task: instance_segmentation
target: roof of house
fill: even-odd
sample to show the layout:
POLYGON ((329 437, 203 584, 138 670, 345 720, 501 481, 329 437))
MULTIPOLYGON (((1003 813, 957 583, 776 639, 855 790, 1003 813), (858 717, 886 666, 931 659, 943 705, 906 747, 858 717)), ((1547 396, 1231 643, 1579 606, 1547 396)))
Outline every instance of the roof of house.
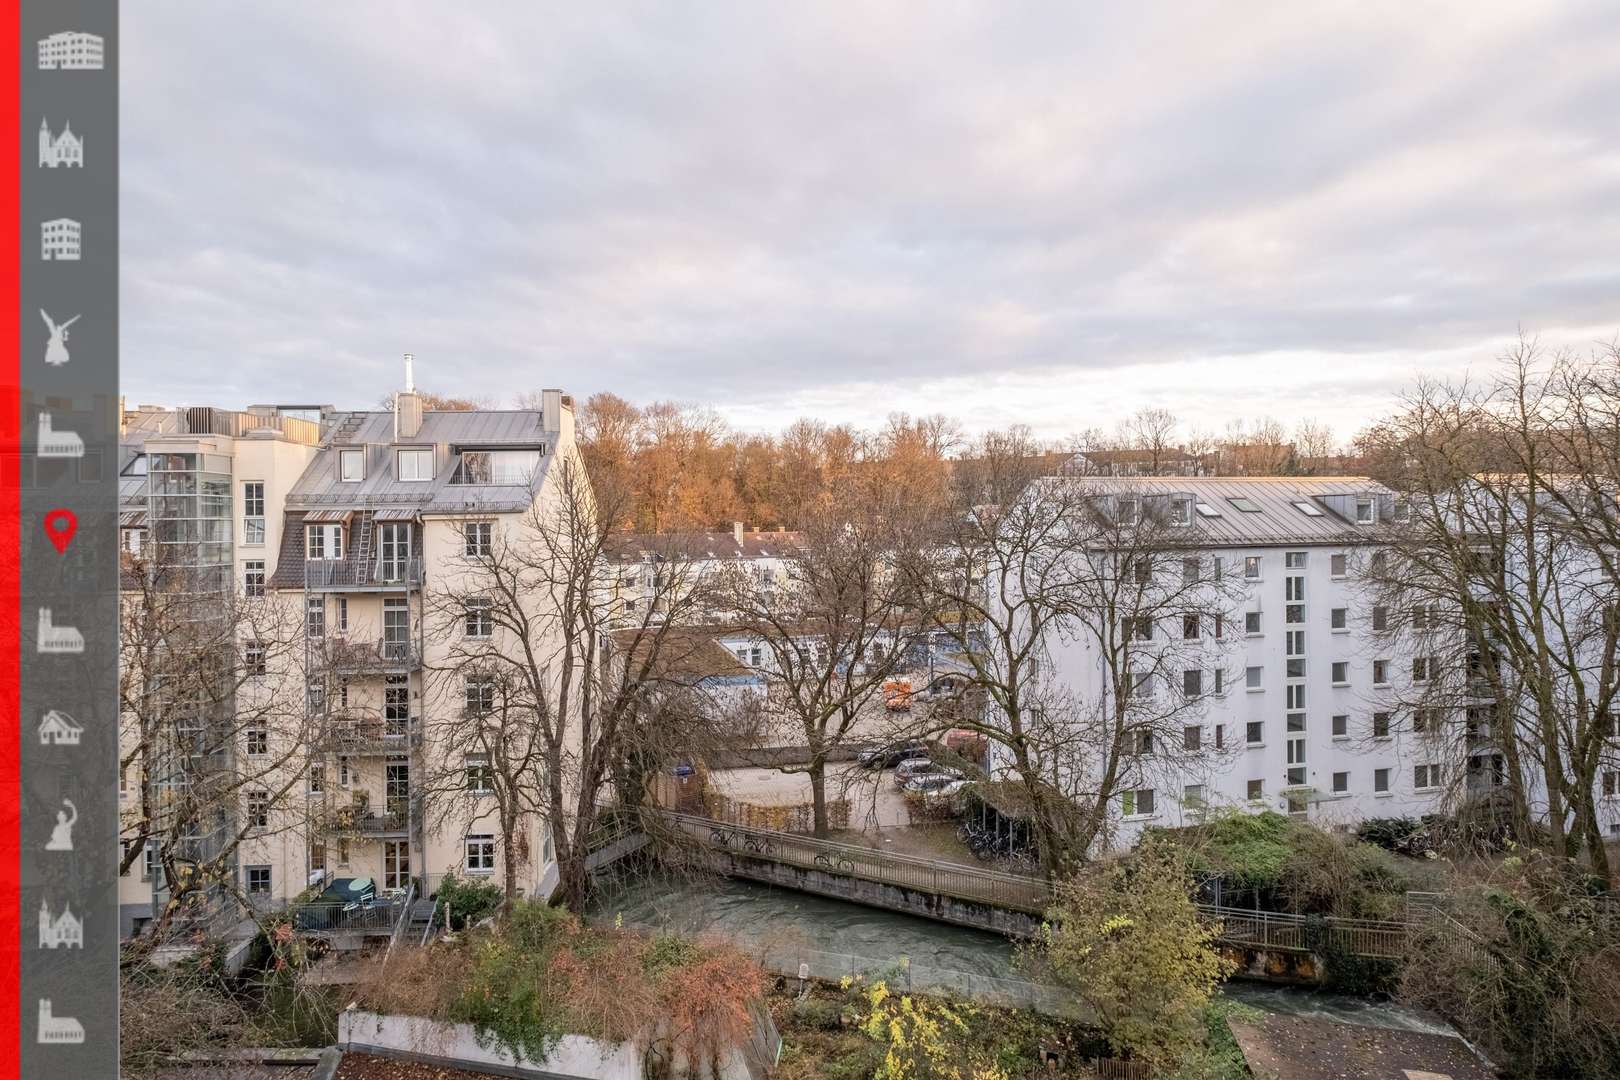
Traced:
POLYGON ((418 434, 408 438, 395 437, 393 411, 335 413, 319 453, 287 493, 287 509, 412 507, 424 513, 447 514, 522 510, 532 504, 554 454, 558 433, 544 429, 540 412, 529 410, 481 410, 473 411, 424 411, 418 434), (451 484, 461 449, 542 449, 539 466, 525 484, 451 484), (396 478, 397 448, 434 448, 436 473, 431 481, 402 481, 396 478), (338 480, 337 455, 343 449, 367 450, 364 478, 356 483, 338 480))
POLYGON ((789 556, 802 542, 804 534, 794 531, 743 530, 740 543, 736 531, 687 531, 668 533, 618 532, 608 538, 607 549, 610 559, 620 563, 640 562, 652 555, 677 556, 689 559, 764 558, 789 556))
POLYGON ((1049 482, 1075 486, 1083 492, 1151 498, 1190 495, 1196 503, 1188 533, 1192 542, 1207 546, 1261 546, 1281 544, 1343 544, 1375 542, 1380 536, 1376 526, 1358 525, 1353 518, 1355 498, 1372 496, 1379 501, 1378 522, 1385 523, 1393 493, 1388 488, 1366 477, 1067 477, 1049 482), (1312 514, 1300 509, 1301 502, 1319 512, 1312 514), (1240 503, 1254 509, 1240 509, 1240 503))

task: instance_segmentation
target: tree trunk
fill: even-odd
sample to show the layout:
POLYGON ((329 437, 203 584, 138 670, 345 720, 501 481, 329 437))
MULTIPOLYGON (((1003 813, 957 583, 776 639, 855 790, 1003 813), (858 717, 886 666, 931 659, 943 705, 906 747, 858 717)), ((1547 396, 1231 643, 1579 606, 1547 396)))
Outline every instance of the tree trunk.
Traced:
POLYGON ((825 758, 818 753, 811 761, 809 767, 809 774, 811 782, 813 811, 813 836, 824 839, 830 834, 826 799, 825 780, 825 758))

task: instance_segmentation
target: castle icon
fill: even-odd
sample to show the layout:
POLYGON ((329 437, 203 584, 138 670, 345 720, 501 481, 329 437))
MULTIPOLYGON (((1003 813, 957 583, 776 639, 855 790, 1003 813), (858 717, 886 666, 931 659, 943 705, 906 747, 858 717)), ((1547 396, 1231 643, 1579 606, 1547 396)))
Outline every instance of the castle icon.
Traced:
POLYGON ((38 611, 38 632, 36 645, 38 654, 82 654, 84 650, 84 640, 82 635, 76 628, 68 626, 58 627, 53 625, 51 609, 41 607, 38 611))
POLYGON ((54 709, 46 712, 38 729, 40 745, 78 746, 84 728, 68 714, 54 709))
POLYGON ((52 135, 47 119, 42 119, 39 135, 39 164, 40 168, 73 167, 83 168, 84 163, 82 138, 72 133, 70 123, 65 122, 62 133, 56 137, 52 135))
POLYGON ((65 458, 80 458, 84 457, 85 447, 83 441, 76 433, 69 431, 54 431, 50 413, 43 411, 38 415, 37 434, 37 456, 44 458, 48 457, 65 458))
POLYGON ((61 915, 53 918, 48 902, 42 899, 39 914, 39 947, 43 949, 70 948, 83 948, 83 921, 74 916, 69 905, 65 905, 61 915))
POLYGON ((41 224, 41 257, 43 261, 79 261, 81 257, 81 225, 79 221, 65 217, 46 221, 41 224))
POLYGON ((53 1016, 52 999, 40 998, 38 1005, 38 1027, 37 1042, 42 1045, 59 1044, 82 1044, 85 1039, 85 1032, 81 1023, 75 1018, 53 1016))

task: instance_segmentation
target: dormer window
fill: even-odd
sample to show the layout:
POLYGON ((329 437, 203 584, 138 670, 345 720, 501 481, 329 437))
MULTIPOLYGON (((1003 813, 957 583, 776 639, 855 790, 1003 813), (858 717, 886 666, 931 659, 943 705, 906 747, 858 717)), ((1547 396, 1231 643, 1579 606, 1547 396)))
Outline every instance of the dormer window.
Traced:
POLYGON ((341 449, 339 453, 339 481, 344 482, 358 482, 365 479, 365 453, 363 449, 341 449))
POLYGON ((1121 497, 1116 500, 1116 520, 1121 525, 1133 525, 1137 523, 1139 516, 1139 501, 1133 497, 1121 497))
POLYGON ((461 452, 457 468, 451 479, 452 484, 524 486, 528 484, 539 466, 541 451, 537 449, 518 450, 466 450, 461 452))
POLYGON ((404 482, 423 482, 432 481, 434 474, 433 451, 429 449, 401 449, 396 452, 397 456, 397 480, 404 482))
POLYGON ((1405 523, 1410 521, 1411 515, 1411 504, 1409 499, 1404 497, 1398 497, 1393 501, 1392 510, 1392 519, 1398 523, 1405 523))
POLYGON ((1376 519, 1376 506, 1375 501, 1370 495, 1356 498, 1355 509, 1355 520, 1358 525, 1367 525, 1374 524, 1376 519))
POLYGON ((1191 518, 1191 499, 1184 496, 1171 497, 1170 504, 1170 524, 1177 526, 1185 526, 1190 524, 1191 518))
POLYGON ((310 560, 341 560, 343 553, 342 525, 335 523, 329 524, 314 524, 306 526, 306 558, 310 560))

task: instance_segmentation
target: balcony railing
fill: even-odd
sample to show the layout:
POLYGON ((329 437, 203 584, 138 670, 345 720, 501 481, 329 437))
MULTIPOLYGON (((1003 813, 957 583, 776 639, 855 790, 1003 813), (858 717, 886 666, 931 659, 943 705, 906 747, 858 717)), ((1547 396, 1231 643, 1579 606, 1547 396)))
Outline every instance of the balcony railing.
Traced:
POLYGON ((373 900, 358 902, 327 901, 319 898, 290 908, 293 925, 297 930, 308 933, 360 933, 379 936, 396 934, 407 912, 408 899, 380 896, 373 900))
POLYGON ((305 560, 305 588, 334 590, 363 589, 416 588, 422 585, 424 576, 422 559, 416 557, 400 559, 384 559, 372 558, 364 561, 338 560, 305 560))
POLYGON ((368 672, 395 672, 413 670, 421 666, 421 657, 415 641, 390 639, 363 641, 334 636, 323 638, 316 654, 316 663, 337 673, 362 674, 368 672))
POLYGON ((336 834, 378 838, 395 837, 405 837, 408 831, 409 815, 404 809, 380 812, 361 805, 351 805, 336 808, 326 820, 326 831, 336 834))
POLYGON ((350 755, 371 754, 402 754, 421 745, 421 738, 412 722, 393 722, 372 718, 340 717, 332 717, 327 723, 323 748, 331 752, 350 755))

